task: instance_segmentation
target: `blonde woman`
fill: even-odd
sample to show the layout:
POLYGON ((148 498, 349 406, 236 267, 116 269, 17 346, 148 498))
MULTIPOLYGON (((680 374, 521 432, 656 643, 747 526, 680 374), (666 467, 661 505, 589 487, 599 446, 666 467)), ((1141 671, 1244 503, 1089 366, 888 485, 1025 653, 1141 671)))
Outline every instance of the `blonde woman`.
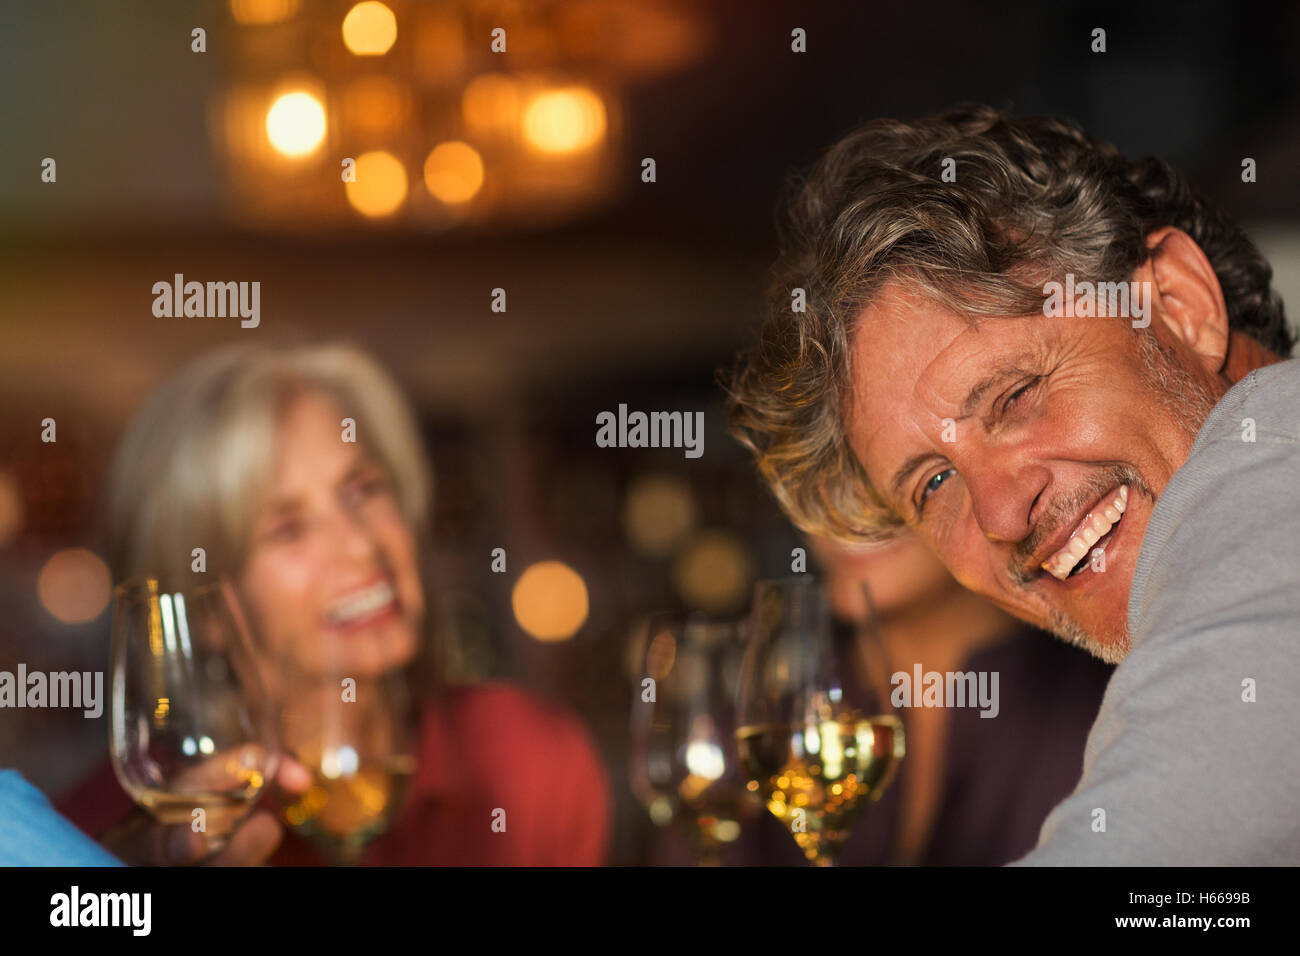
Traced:
MULTIPOLYGON (((505 684, 452 688, 437 681, 436 642, 428 636, 429 609, 421 571, 433 482, 414 418, 398 387, 374 360, 349 345, 329 345, 289 350, 237 348, 212 353, 182 371, 150 400, 131 425, 113 464, 109 494, 109 559, 115 580, 165 572, 203 546, 209 568, 231 569, 243 603, 262 641, 294 666, 309 666, 328 646, 342 672, 365 678, 409 666, 425 678, 418 723, 417 763, 404 809, 386 834, 368 849, 364 862, 372 864, 596 865, 603 861, 609 810, 606 774, 583 729, 571 716, 505 684), (344 441, 344 419, 355 421, 355 442, 344 441), (491 824, 505 809, 505 832, 491 824)), ((106 768, 61 803, 63 812, 129 862, 191 862, 203 855, 202 837, 183 828, 166 830, 129 816, 130 803, 106 768)), ((217 860, 224 863, 316 863, 308 846, 291 835, 273 856, 283 832, 264 810, 246 821, 217 860)), ((289 763, 279 782, 290 791, 305 789, 301 768, 289 763)))

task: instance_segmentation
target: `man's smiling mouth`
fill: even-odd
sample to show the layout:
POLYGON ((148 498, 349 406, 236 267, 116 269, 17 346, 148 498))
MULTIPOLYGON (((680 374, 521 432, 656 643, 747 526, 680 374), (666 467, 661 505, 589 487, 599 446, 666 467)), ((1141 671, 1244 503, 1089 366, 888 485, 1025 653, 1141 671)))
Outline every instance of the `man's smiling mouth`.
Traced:
POLYGON ((1042 569, 1058 580, 1063 581, 1088 567, 1087 555, 1098 545, 1104 550, 1119 524, 1127 507, 1129 490, 1127 485, 1121 485, 1104 496, 1085 514, 1062 547, 1041 564, 1042 569))

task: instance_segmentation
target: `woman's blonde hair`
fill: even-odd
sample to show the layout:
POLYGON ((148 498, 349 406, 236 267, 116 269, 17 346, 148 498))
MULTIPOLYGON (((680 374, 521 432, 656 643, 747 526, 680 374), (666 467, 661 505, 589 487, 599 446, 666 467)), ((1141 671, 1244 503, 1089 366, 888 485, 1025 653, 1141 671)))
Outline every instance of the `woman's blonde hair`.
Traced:
POLYGON ((257 508, 270 483, 275 461, 274 446, 278 418, 289 400, 305 391, 321 393, 336 402, 344 417, 355 419, 357 439, 389 473, 401 509, 420 543, 424 542, 432 494, 432 474, 415 419, 399 387, 375 359, 347 343, 288 348, 235 346, 218 350, 188 365, 156 392, 131 423, 112 464, 108 492, 108 559, 115 582, 139 575, 185 580, 196 548, 204 548, 207 570, 237 571, 244 564, 257 508))

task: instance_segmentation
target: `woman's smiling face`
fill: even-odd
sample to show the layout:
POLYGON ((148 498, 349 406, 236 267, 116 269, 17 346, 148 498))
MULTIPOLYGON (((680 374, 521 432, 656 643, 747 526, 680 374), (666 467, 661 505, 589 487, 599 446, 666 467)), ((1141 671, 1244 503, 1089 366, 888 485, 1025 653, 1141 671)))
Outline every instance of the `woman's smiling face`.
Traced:
POLYGON ((283 663, 310 674, 360 678, 374 676, 409 662, 416 652, 425 612, 414 533, 403 513, 389 475, 360 442, 344 442, 341 421, 346 415, 333 401, 318 392, 303 391, 286 404, 277 427, 275 467, 271 487, 257 514, 239 587, 261 639, 283 663))

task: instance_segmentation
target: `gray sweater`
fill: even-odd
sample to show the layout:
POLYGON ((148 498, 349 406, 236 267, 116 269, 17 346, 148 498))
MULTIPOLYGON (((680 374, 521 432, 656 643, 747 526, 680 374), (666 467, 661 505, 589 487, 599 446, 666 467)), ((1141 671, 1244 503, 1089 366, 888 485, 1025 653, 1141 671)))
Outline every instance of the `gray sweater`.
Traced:
POLYGON ((1152 511, 1135 570, 1128 609, 1132 650, 1113 673, 1086 745, 1080 783, 1045 820, 1036 849, 1013 865, 1300 865, 1300 360, 1289 360, 1248 373, 1218 402, 1199 433, 1184 465, 1174 474, 1152 511))

